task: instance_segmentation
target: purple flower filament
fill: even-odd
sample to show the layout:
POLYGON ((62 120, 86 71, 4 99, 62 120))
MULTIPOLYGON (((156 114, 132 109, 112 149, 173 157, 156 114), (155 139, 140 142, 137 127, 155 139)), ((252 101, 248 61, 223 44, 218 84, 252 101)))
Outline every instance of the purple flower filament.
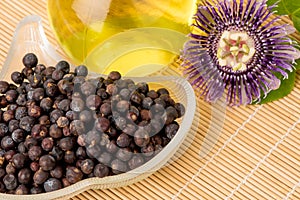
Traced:
POLYGON ((295 48, 296 44, 286 35, 294 30, 288 25, 276 25, 275 22, 280 19, 272 17, 273 13, 271 9, 275 6, 268 7, 265 1, 250 0, 237 2, 236 0, 229 1, 225 0, 216 2, 213 5, 207 1, 198 6, 197 12, 194 17, 193 29, 189 36, 189 40, 185 43, 181 57, 183 61, 184 71, 192 85, 199 89, 207 101, 214 102, 221 98, 225 92, 227 104, 232 106, 236 105, 249 104, 253 102, 259 102, 263 98, 272 90, 277 89, 280 85, 280 80, 275 75, 276 72, 282 74, 284 78, 288 78, 288 71, 294 71, 293 63, 299 56, 299 51, 295 48))

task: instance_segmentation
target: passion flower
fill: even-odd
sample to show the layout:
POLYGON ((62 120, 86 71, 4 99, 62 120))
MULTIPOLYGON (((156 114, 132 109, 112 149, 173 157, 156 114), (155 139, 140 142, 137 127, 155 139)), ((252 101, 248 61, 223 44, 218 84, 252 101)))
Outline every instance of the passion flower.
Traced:
POLYGON ((253 102, 259 102, 263 98, 272 90, 279 88, 281 81, 275 74, 281 74, 284 78, 288 78, 288 71, 293 71, 295 59, 299 58, 299 52, 296 48, 296 43, 286 35, 293 33, 295 29, 287 24, 279 25, 274 22, 280 20, 279 16, 274 18, 272 9, 275 5, 267 7, 266 1, 253 0, 241 1, 231 0, 218 1, 213 5, 206 0, 198 7, 194 16, 193 29, 189 36, 188 40, 185 44, 181 55, 184 72, 191 83, 197 88, 207 101, 214 102, 219 99, 225 94, 227 104, 232 106, 236 105, 249 104, 253 102))

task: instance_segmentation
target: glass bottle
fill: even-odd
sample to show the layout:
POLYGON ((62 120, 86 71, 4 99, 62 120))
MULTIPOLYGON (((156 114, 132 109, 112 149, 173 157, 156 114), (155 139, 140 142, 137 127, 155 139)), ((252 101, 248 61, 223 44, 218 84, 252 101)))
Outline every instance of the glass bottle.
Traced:
POLYGON ((93 71, 100 73, 105 73, 112 70, 117 70, 126 75, 147 75, 162 68, 172 61, 178 54, 186 38, 185 36, 189 31, 189 25, 196 6, 196 0, 99 0, 48 0, 48 13, 50 22, 59 43, 67 55, 75 65, 86 64, 93 71))

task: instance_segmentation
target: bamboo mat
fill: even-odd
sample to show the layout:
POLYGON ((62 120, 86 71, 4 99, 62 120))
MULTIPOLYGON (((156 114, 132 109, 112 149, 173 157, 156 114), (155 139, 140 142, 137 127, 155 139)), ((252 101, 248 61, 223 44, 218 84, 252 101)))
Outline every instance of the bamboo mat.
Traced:
MULTIPOLYGON (((89 190, 74 196, 71 200, 96 199, 300 199, 300 76, 298 72, 296 86, 291 94, 281 100, 264 105, 254 105, 236 108, 226 108, 225 120, 222 116, 224 107, 217 105, 212 106, 198 99, 196 117, 200 121, 190 130, 196 133, 191 145, 180 158, 171 164, 161 169, 149 177, 135 184, 120 188, 100 190, 89 190), (220 129, 224 119, 224 125, 220 129)), ((24 17, 31 14, 36 14, 41 16, 43 20, 43 25, 48 39, 54 46, 58 47, 50 28, 47 16, 45 0, 26 1, 22 0, 1 0, 0 5, 0 67, 4 63, 16 25, 24 17)))

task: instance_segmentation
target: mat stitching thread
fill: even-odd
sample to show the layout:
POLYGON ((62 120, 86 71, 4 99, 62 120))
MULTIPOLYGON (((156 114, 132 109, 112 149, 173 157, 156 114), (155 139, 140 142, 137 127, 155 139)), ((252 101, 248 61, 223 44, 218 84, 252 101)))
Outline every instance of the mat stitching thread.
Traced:
POLYGON ((259 168, 266 160, 277 148, 283 141, 284 143, 285 138, 288 137, 288 136, 292 130, 294 130, 298 123, 299 125, 300 121, 300 117, 287 131, 284 135, 282 135, 281 139, 278 141, 276 143, 269 151, 257 164, 250 172, 250 173, 245 176, 243 180, 239 183, 235 189, 231 191, 231 193, 224 199, 227 200, 233 196, 236 191, 240 189, 241 186, 245 184, 248 180, 259 168))
POLYGON ((300 181, 294 185, 290 192, 289 191, 283 199, 284 200, 288 200, 293 193, 294 193, 298 186, 299 188, 300 185, 300 181))
POLYGON ((249 123, 256 114, 263 106, 264 105, 261 105, 255 109, 253 113, 249 116, 247 120, 245 120, 241 126, 236 130, 234 134, 230 136, 228 140, 224 143, 222 147, 218 149, 218 151, 200 168, 199 169, 196 173, 196 174, 193 175, 189 181, 187 181, 185 185, 181 188, 180 189, 172 198, 172 200, 176 199, 182 192, 184 190, 188 187, 188 185, 192 183, 200 174, 203 169, 205 169, 206 166, 213 161, 215 157, 216 157, 220 154, 222 150, 224 150, 227 145, 232 141, 234 137, 238 135, 239 131, 243 129, 247 123, 249 123))

